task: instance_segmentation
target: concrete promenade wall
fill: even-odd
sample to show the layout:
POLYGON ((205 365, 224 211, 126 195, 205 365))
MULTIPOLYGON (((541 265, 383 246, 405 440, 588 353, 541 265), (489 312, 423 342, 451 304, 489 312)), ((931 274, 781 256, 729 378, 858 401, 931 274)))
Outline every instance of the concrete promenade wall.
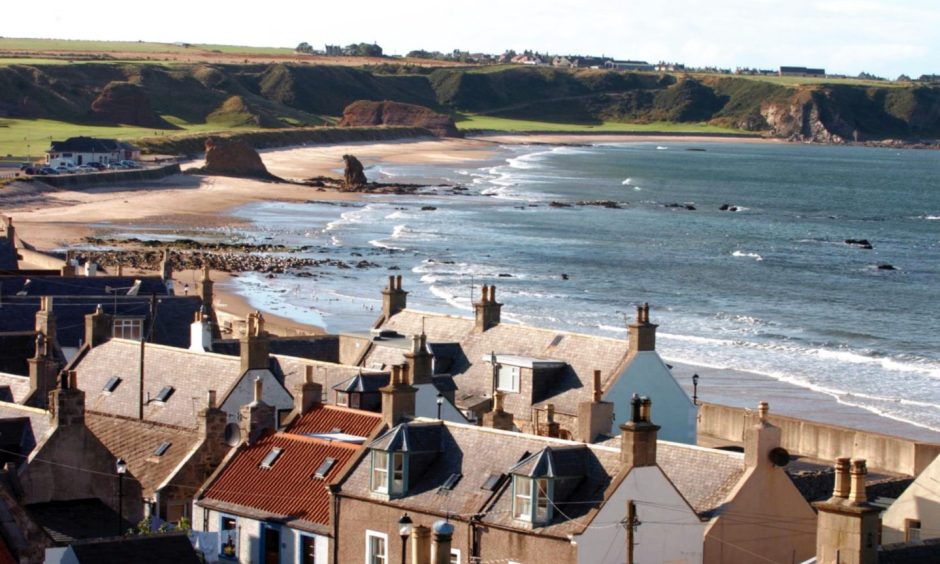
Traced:
POLYGON ((96 172, 97 173, 52 175, 39 177, 45 183, 60 188, 70 188, 151 180, 158 180, 181 172, 179 164, 174 163, 157 167, 125 170, 96 172))
POLYGON ((21 258, 21 263, 25 263, 29 265, 33 268, 39 269, 60 270, 65 264, 64 259, 47 254, 23 248, 19 248, 17 251, 21 258))
MULTIPOLYGON (((771 413, 768 418, 771 423, 781 429, 781 446, 793 454, 828 461, 843 456, 866 459, 869 467, 916 476, 940 454, 940 444, 924 443, 909 439, 784 416, 771 413)), ((698 434, 717 439, 743 443, 744 430, 756 415, 752 410, 713 404, 699 404, 698 434)))

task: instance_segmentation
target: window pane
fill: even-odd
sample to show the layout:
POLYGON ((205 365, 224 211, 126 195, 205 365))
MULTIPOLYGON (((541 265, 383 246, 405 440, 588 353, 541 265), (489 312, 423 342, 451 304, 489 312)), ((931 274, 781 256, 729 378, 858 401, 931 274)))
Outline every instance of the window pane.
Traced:
POLYGON ((220 535, 221 555, 226 558, 233 559, 237 559, 238 553, 238 528, 237 519, 230 517, 221 517, 220 535))
POLYGON ((519 368, 512 366, 500 366, 498 374, 497 388, 501 391, 514 392, 519 392, 519 368))
POLYGON ((310 536, 302 535, 301 538, 301 547, 300 564, 315 564, 315 538, 310 536))
POLYGON ((393 453, 393 465, 392 488, 393 493, 404 493, 404 455, 401 453, 393 453))
POLYGON ((385 539, 382 537, 370 535, 368 543, 368 561, 372 564, 386 564, 386 552, 385 539))
POLYGON ((549 512, 549 503, 548 480, 540 479, 536 481, 537 485, 536 500, 536 519, 543 522, 548 520, 549 512))
POLYGON ((388 455, 385 451, 372 451, 372 465, 373 469, 372 476, 372 490, 378 492, 388 492, 388 455))
POLYGON ((531 479, 520 477, 514 477, 514 517, 518 519, 531 520, 531 479))

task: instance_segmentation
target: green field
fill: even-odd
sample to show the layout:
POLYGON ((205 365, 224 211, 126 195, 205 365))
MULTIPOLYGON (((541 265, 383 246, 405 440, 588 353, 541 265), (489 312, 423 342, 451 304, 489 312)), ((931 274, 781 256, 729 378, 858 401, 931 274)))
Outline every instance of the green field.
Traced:
POLYGON ((216 131, 227 131, 235 129, 218 123, 204 124, 191 124, 169 115, 163 118, 181 128, 180 130, 161 130, 132 126, 96 126, 41 119, 35 120, 0 119, 0 156, 12 155, 16 157, 28 156, 35 158, 42 155, 49 147, 51 141, 77 136, 88 136, 132 140, 145 137, 157 137, 216 131))
POLYGON ((610 133, 614 132, 635 133, 678 133, 701 134, 732 134, 757 136, 757 134, 734 129, 710 125, 706 123, 679 123, 667 122, 633 123, 606 122, 599 125, 586 125, 530 121, 474 115, 466 115, 456 122, 459 129, 466 130, 485 130, 515 132, 567 132, 590 133, 595 132, 610 133))
POLYGON ((139 41, 107 41, 16 38, 0 38, 0 50, 21 51, 59 51, 82 52, 131 52, 144 54, 149 53, 174 53, 183 54, 195 51, 202 51, 232 54, 270 55, 289 55, 294 54, 294 50, 290 48, 236 46, 205 44, 192 44, 188 47, 172 43, 162 43, 139 41))

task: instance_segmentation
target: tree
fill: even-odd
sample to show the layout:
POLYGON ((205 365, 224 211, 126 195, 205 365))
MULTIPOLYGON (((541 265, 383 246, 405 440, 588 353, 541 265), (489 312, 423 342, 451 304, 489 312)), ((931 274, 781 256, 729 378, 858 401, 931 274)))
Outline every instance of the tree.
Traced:
POLYGON ((310 44, 306 42, 301 42, 294 50, 299 53, 312 54, 314 50, 310 44))

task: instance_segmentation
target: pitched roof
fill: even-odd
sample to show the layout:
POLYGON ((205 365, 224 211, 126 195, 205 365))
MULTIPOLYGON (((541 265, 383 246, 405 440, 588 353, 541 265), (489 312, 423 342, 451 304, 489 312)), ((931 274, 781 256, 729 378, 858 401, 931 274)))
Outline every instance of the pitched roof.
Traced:
POLYGON ((341 433, 363 437, 368 437, 383 422, 380 414, 330 405, 324 405, 320 404, 298 418, 290 426, 288 432, 294 434, 308 434, 341 433))
POLYGON ((171 477, 178 466, 200 442, 202 438, 195 430, 86 411, 86 425, 99 440, 116 456, 125 460, 131 473, 140 482, 144 496, 150 497, 158 487, 171 477), (159 456, 155 454, 156 449, 164 443, 169 443, 169 447, 159 456))
POLYGON ((182 533, 169 533, 144 536, 131 536, 123 538, 72 544, 71 548, 80 563, 95 564, 124 564, 131 562, 138 564, 161 564, 169 562, 176 564, 197 564, 201 561, 187 536, 182 533))
MULTIPOLYGON (((70 543, 80 539, 89 539, 111 537, 116 534, 117 513, 97 498, 49 502, 27 505, 25 508, 34 521, 44 530, 55 543, 60 544, 70 543)), ((133 524, 125 518, 121 530, 132 528, 133 524)))
MULTIPOLYGON (((16 453, 10 455, 10 460, 21 464, 53 426, 48 411, 7 402, 0 402, 0 424, 12 424, 16 430, 16 440, 19 444, 19 448, 16 453), (12 421, 16 423, 3 423, 12 421)), ((7 445, 2 448, 13 452, 12 444, 6 442, 6 435, 0 435, 4 438, 3 443, 7 445)))
POLYGON ((21 403, 26 399, 30 392, 30 382, 28 376, 20 375, 16 374, 0 373, 0 401, 4 401, 14 403, 21 403))
MULTIPOLYGON (((219 398, 224 398, 243 375, 239 358, 158 345, 146 344, 144 348, 144 395, 151 400, 144 406, 144 420, 183 427, 196 427, 197 402, 203 402, 210 388, 216 390, 219 398), (171 386, 175 389, 166 402, 153 401, 165 386, 171 386)), ((113 339, 89 350, 73 367, 77 371, 78 386, 86 392, 86 406, 88 410, 131 418, 138 416, 141 343, 122 339, 113 339), (111 393, 104 392, 105 385, 113 376, 122 379, 111 393)))
MULTIPOLYGON (((339 335, 311 335, 309 336, 294 336, 288 337, 272 336, 269 341, 269 351, 273 355, 318 361, 326 363, 339 363, 339 335)), ((238 340, 231 339, 223 341, 217 341, 213 343, 213 352, 235 356, 240 355, 240 344, 238 340)))
MULTIPOLYGON (((29 366, 28 359, 35 355, 35 349, 36 333, 32 331, 23 331, 12 333, 0 333, 0 373, 23 376, 29 376, 29 366)), ((0 385, 7 385, 3 381, 0 385)))
MULTIPOLYGON (((60 345, 66 347, 77 347, 84 337, 85 315, 94 313, 99 304, 106 313, 126 317, 137 317, 145 319, 145 327, 150 327, 150 296, 121 296, 115 301, 113 296, 54 296, 53 311, 56 315, 57 339, 60 345)), ((190 327, 196 312, 201 310, 201 300, 196 296, 158 296, 152 339, 154 342, 187 349, 190 343, 190 327)), ((35 316, 40 307, 40 295, 18 296, 7 295, 4 287, 3 305, 4 315, 0 316, 0 332, 6 333, 32 331, 35 327, 35 316)))
POLYGON ((329 524, 329 494, 327 487, 360 447, 340 442, 330 442, 288 433, 271 433, 249 446, 242 447, 220 472, 197 503, 208 507, 222 501, 230 511, 248 511, 253 515, 266 514, 273 518, 284 518, 322 527, 329 524), (275 447, 282 450, 270 468, 262 468, 261 463, 275 447), (314 473, 329 457, 335 461, 322 479, 314 477, 314 473))
POLYGON ((95 138, 82 136, 68 138, 64 141, 52 141, 49 152, 57 152, 68 151, 79 152, 110 153, 121 149, 121 143, 114 139, 102 138, 95 138))
POLYGON ((878 553, 878 562, 881 564, 932 564, 940 560, 940 539, 936 538, 932 538, 906 543, 902 543, 883 545, 878 553))
MULTIPOLYGON (((271 355, 274 360, 272 369, 288 391, 292 394, 304 381, 307 366, 312 367, 314 381, 322 385, 325 391, 330 391, 336 385, 353 377, 362 370, 358 367, 317 361, 301 358, 279 355, 271 355)), ((334 397, 330 394, 330 400, 334 397)))
POLYGON ((567 488, 568 492, 554 504, 560 509, 548 526, 538 528, 539 533, 562 536, 580 531, 583 527, 582 518, 603 499, 605 490, 620 469, 620 456, 617 449, 467 425, 419 419, 407 425, 410 440, 420 439, 424 445, 437 441, 439 454, 422 458, 417 468, 413 467, 408 494, 400 499, 385 500, 370 492, 370 464, 367 456, 353 469, 342 485, 343 492, 407 510, 466 515, 478 513, 489 507, 483 522, 524 530, 532 529, 512 519, 512 491, 505 477, 517 463, 550 446, 554 454, 561 452, 566 470, 572 462, 581 468, 576 481, 567 488), (446 491, 439 489, 454 473, 463 475, 452 488, 446 491), (500 484, 494 489, 484 488, 484 484, 492 478, 500 484), (562 517, 562 512, 573 520, 562 517))
MULTIPOLYGON (((550 379, 540 397, 533 398, 533 404, 550 399, 559 413, 576 413, 579 402, 590 400, 592 392, 590 384, 595 369, 602 371, 605 387, 625 360, 628 348, 628 341, 506 323, 502 323, 484 332, 474 332, 474 319, 421 312, 407 309, 393 316, 382 325, 382 330, 391 330, 403 335, 418 335, 424 330, 433 351, 440 354, 449 350, 455 355, 446 359, 458 389, 455 400, 459 405, 474 398, 489 396, 492 384, 491 367, 484 359, 494 352, 498 355, 512 355, 538 361, 559 360, 567 365, 545 377, 550 379), (452 347, 435 347, 433 343, 459 343, 459 352, 452 347)), ((389 365, 403 362, 405 349, 400 344, 375 341, 372 349, 362 365, 369 367, 379 364, 389 365)))

